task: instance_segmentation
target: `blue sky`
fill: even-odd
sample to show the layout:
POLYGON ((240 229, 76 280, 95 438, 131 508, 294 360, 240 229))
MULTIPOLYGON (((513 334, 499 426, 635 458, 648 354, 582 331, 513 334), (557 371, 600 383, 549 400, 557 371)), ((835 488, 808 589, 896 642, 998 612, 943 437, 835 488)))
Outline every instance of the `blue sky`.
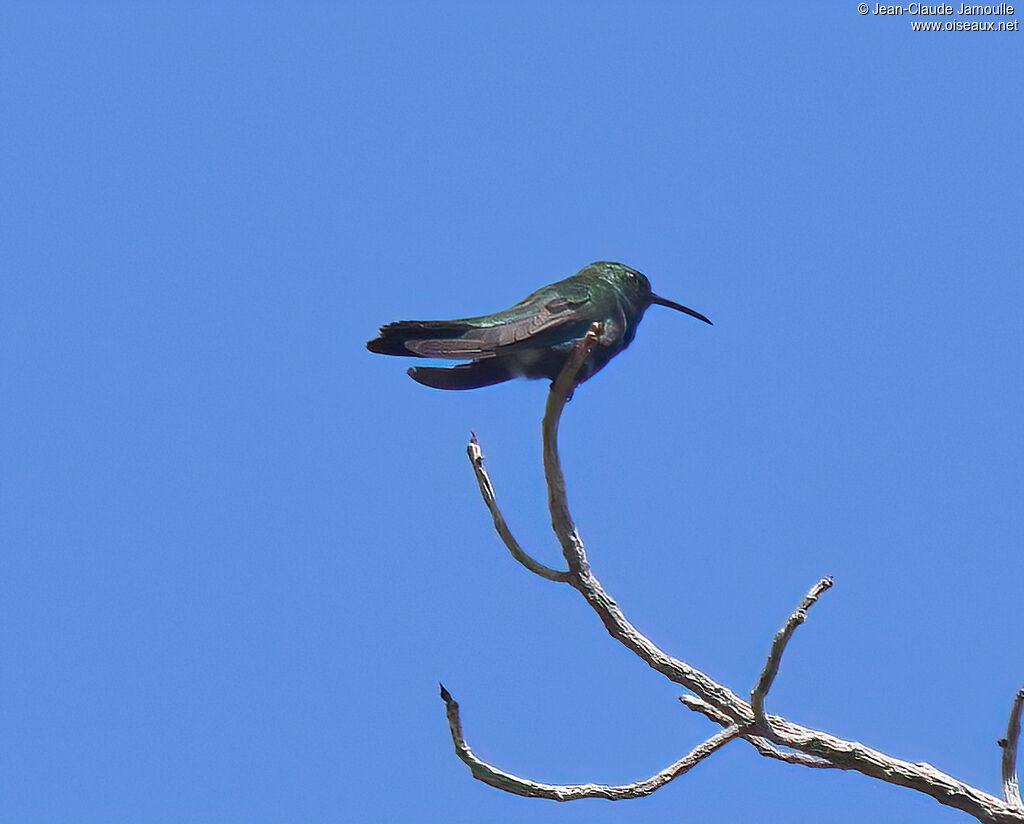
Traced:
POLYGON ((546 383, 519 381, 467 394, 427 390, 405 377, 406 363, 364 350, 377 325, 400 318, 452 318, 499 309, 597 259, 621 260, 647 273, 658 292, 711 316, 714 328, 654 306, 630 349, 578 392, 563 418, 562 448, 571 501, 594 570, 641 631, 740 693, 754 684, 773 633, 820 575, 837 579, 790 647, 768 704, 773 711, 998 791, 998 747, 1013 693, 1024 681, 1021 602, 1024 466, 1024 203, 1023 33, 912 33, 910 17, 860 16, 854 4, 302 4, 7 4, 0 15, 0 230, 1 404, 0 519, 4 590, 0 603, 0 822, 502 822, 967 821, 929 799, 852 774, 815 772, 764 760, 739 741, 648 800, 560 805, 504 795, 475 781, 453 754, 436 685, 442 679, 461 702, 469 743, 499 766, 543 781, 623 783, 658 771, 715 730, 676 702, 677 690, 611 640, 579 597, 518 567, 496 539, 463 452, 470 429, 478 434, 507 517, 523 543, 552 566, 560 560, 546 514, 538 434, 546 383))

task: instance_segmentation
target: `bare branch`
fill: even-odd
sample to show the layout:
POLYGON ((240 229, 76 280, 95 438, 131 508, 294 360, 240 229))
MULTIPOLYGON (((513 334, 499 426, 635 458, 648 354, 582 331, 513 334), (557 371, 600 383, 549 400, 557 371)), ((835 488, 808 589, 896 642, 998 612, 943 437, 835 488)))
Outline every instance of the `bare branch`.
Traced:
POLYGON ((493 486, 483 462, 483 455, 475 434, 471 434, 471 438, 467 447, 467 452, 479 485, 483 499, 492 516, 495 528, 497 532, 514 558, 533 573, 552 581, 565 582, 569 580, 569 572, 552 569, 537 561, 522 549, 510 531, 497 503, 493 486))
MULTIPOLYGON (((535 572, 553 580, 564 580, 577 589, 598 615, 609 634, 641 658, 646 664, 697 696, 683 701, 727 728, 685 758, 640 785, 654 789, 666 782, 658 776, 680 774, 702 758, 734 736, 744 737, 765 756, 810 767, 825 767, 853 770, 888 783, 908 787, 969 814, 985 824, 1024 824, 1024 809, 963 783, 925 763, 916 764, 891 757, 871 748, 764 713, 763 700, 778 671, 784 649, 795 628, 805 619, 807 609, 831 583, 830 578, 821 580, 775 638, 763 675, 751 696, 759 705, 758 711, 732 691, 693 666, 664 652, 635 628, 592 573, 587 562, 584 546, 569 512, 557 445, 559 418, 574 389, 576 377, 601 331, 600 324, 594 324, 577 346, 550 390, 543 423, 544 463, 552 525, 568 564, 568 574, 546 568, 525 554, 511 538, 493 500, 493 489, 475 454, 469 450, 484 498, 495 517, 495 526, 517 560, 535 572), (763 727, 755 727, 758 716, 763 727)), ((461 737, 456 704, 447 696, 449 722, 460 758, 471 766, 474 776, 508 792, 566 800, 587 796, 613 797, 610 793, 622 789, 588 785, 541 785, 502 772, 476 759, 461 737)), ((637 785, 624 785, 633 793, 637 785)))
POLYGON ((610 635, 636 654, 647 664, 674 682, 697 694, 741 724, 748 724, 754 719, 749 707, 739 696, 688 664, 665 653, 635 628, 589 569, 584 546, 569 512, 565 481, 560 462, 557 441, 560 418, 566 402, 573 390, 575 377, 600 333, 601 324, 595 323, 577 345, 558 378, 551 386, 542 425, 544 466, 553 529, 560 543, 571 573, 569 582, 579 591, 599 616, 610 635))
MULTIPOLYGON (((569 582, 579 591, 599 616, 610 635, 636 654, 651 667, 696 695, 744 729, 756 721, 750 704, 700 670, 664 652, 635 628, 589 569, 582 541, 569 514, 564 480, 557 449, 558 422, 572 381, 563 379, 577 360, 574 356, 551 389, 543 425, 545 473, 548 485, 553 528, 560 541, 572 575, 569 582)), ((961 809, 981 821, 997 824, 1024 824, 1024 815, 996 797, 963 783, 927 764, 914 764, 891 757, 871 748, 770 716, 771 730, 765 736, 772 743, 827 761, 837 768, 857 771, 874 778, 911 788, 928 795, 945 805, 961 809)), ((582 341, 576 355, 585 348, 582 341)))
MULTIPOLYGON (((830 768, 857 771, 874 778, 913 789, 931 796, 940 802, 968 813, 980 821, 1023 824, 1024 814, 995 797, 957 781, 926 763, 915 764, 891 757, 856 742, 847 741, 793 724, 778 716, 768 715, 772 738, 784 746, 800 749, 796 752, 786 752, 775 747, 765 738, 751 734, 749 727, 740 734, 764 756, 812 768, 830 768)), ((728 717, 700 698, 684 695, 678 699, 690 709, 699 712, 720 725, 728 724, 728 717)))
MULTIPOLYGON (((823 759, 797 752, 784 751, 776 747, 763 737, 755 735, 749 732, 742 732, 740 737, 750 743, 760 755, 776 759, 788 763, 800 765, 811 768, 834 769, 834 765, 823 759)), ((733 724, 730 718, 696 696, 684 695, 678 697, 682 704, 692 710, 702 713, 711 720, 725 728, 733 724)))
POLYGON ((826 733, 797 725, 775 716, 769 716, 770 729, 764 734, 774 743, 826 759, 839 769, 856 771, 888 783, 910 788, 930 796, 942 804, 964 811, 982 822, 998 824, 1024 824, 1024 811, 1014 809, 1000 799, 962 782, 924 762, 912 763, 891 756, 857 742, 844 740, 826 733))
POLYGON ((782 628, 776 633, 765 665, 758 682, 752 691, 750 704, 754 714, 756 724, 760 726, 766 723, 764 708, 764 700, 779 670, 783 653, 796 628, 806 620, 807 612, 820 596, 833 585, 832 577, 824 577, 810 591, 782 628))
POLYGON ((1002 773, 1003 795, 1005 801, 1012 806, 1024 809, 1024 804, 1020 795, 1016 767, 1016 760, 1021 724, 1022 705, 1024 705, 1024 687, 1016 693, 1011 709, 1009 718, 1006 738, 999 741, 999 746, 1003 748, 1002 761, 1002 773))
POLYGON ((542 426, 545 474, 548 488, 548 497, 553 529, 560 542, 570 570, 574 574, 587 568, 585 551, 568 509, 564 476, 561 469, 557 445, 558 429, 562 412, 566 403, 573 394, 578 373, 601 333, 603 326, 600 322, 595 322, 577 344, 558 377, 551 385, 542 426))
MULTIPOLYGON (((569 513, 565 484, 557 448, 558 424, 576 375, 599 332, 596 324, 581 341, 550 391, 543 423, 544 460, 553 528, 560 542, 571 573, 569 582, 579 591, 598 615, 610 635, 636 654, 651 667, 691 692, 744 728, 754 723, 755 717, 750 704, 700 670, 664 652, 635 628, 589 569, 583 544, 569 513)), ((1024 815, 997 798, 961 782, 927 764, 914 764, 893 758, 855 742, 851 742, 771 716, 770 742, 831 762, 836 768, 852 770, 887 782, 909 787, 932 797, 943 804, 963 810, 983 822, 1024 824, 1024 815)))
POLYGON ((646 796, 688 771, 740 734, 740 727, 733 725, 704 741, 685 756, 649 778, 629 784, 621 785, 585 784, 563 785, 544 784, 510 774, 483 761, 474 754, 463 736, 458 704, 442 684, 441 696, 446 705, 446 712, 452 737, 458 756, 470 769, 475 778, 501 790, 522 796, 544 798, 559 801, 570 801, 585 798, 601 798, 609 800, 624 800, 646 796))

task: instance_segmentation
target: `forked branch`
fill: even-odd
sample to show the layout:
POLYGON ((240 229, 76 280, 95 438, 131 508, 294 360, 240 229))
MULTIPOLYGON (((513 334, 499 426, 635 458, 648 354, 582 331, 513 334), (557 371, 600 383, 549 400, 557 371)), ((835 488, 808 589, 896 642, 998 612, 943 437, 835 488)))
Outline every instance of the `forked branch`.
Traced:
POLYGON ((468 453, 483 496, 498 533, 516 560, 539 577, 572 585, 594 609, 610 635, 629 649, 648 665, 691 693, 680 698, 687 707, 701 713, 724 729, 655 776, 633 784, 617 786, 592 784, 566 785, 542 784, 508 774, 476 758, 463 737, 457 702, 441 687, 456 752, 477 778, 507 792, 559 800, 593 797, 620 799, 649 794, 683 773, 735 738, 741 738, 766 757, 808 767, 850 770, 929 795, 940 803, 963 811, 986 824, 1024 824, 1024 811, 1017 786, 1016 757, 1024 689, 1016 694, 1005 739, 1001 740, 1003 800, 964 783, 926 763, 913 763, 894 758, 857 742, 847 741, 764 712, 764 700, 780 669, 783 652, 812 604, 832 585, 831 577, 820 580, 775 636, 761 676, 748 702, 697 668, 664 652, 635 628, 590 570, 584 546, 570 514, 557 445, 560 417, 574 388, 576 376, 601 331, 596 323, 577 345, 550 391, 542 426, 544 464, 552 526, 566 559, 567 571, 554 570, 534 560, 514 539, 502 515, 475 436, 470 442, 468 453))

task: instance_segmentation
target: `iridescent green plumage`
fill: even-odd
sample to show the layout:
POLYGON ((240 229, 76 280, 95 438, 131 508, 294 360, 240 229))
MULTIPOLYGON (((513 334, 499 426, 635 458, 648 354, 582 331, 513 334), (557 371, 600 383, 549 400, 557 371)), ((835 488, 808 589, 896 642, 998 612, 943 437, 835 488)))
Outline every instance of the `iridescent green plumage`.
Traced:
POLYGON ((408 373, 418 382, 439 389, 471 389, 498 383, 516 377, 556 379, 572 349, 596 320, 602 322, 602 333, 579 373, 577 384, 587 380, 630 344, 646 309, 653 304, 668 306, 710 323, 706 316, 654 294, 645 275, 621 263, 594 262, 568 278, 539 289, 509 309, 489 315, 445 321, 401 321, 381 326, 379 337, 367 343, 368 350, 382 354, 470 361, 453 367, 412 367, 408 373))

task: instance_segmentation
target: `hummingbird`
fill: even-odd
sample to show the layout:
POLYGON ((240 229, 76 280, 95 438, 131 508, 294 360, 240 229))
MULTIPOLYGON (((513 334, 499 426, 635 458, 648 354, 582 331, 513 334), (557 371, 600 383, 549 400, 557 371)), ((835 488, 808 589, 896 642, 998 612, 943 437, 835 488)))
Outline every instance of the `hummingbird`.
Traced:
POLYGON ((571 352, 595 321, 602 322, 602 331, 576 378, 577 385, 593 376, 631 343, 646 309, 653 304, 669 307, 710 324, 709 318, 689 308, 654 294, 647 276, 621 263, 602 261, 589 264, 571 277, 542 287, 508 309, 488 315, 443 321, 400 321, 381 326, 379 336, 366 344, 369 351, 381 354, 469 361, 452 367, 412 366, 407 373, 417 382, 433 388, 453 390, 473 389, 500 383, 516 377, 557 379, 571 352))

